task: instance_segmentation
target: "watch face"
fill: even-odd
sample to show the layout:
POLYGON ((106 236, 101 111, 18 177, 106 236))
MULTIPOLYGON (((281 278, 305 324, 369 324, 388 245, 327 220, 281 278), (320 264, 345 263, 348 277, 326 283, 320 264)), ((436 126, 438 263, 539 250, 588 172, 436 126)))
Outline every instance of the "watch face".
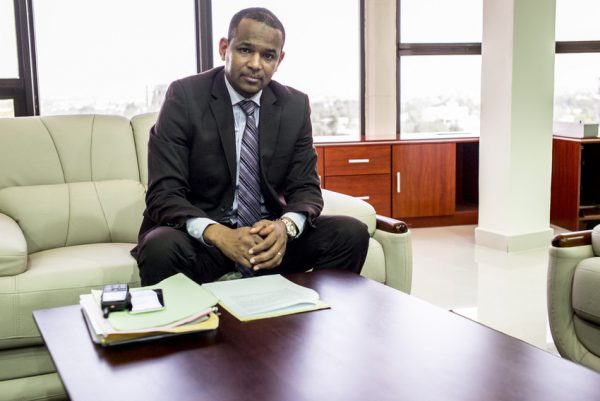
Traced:
POLYGON ((297 228, 294 223, 287 219, 282 219, 286 227, 286 230, 288 237, 294 238, 297 234, 297 228))
POLYGON ((292 223, 291 222, 288 226, 288 235, 292 236, 290 237, 295 237, 297 234, 297 230, 294 224, 292 223))

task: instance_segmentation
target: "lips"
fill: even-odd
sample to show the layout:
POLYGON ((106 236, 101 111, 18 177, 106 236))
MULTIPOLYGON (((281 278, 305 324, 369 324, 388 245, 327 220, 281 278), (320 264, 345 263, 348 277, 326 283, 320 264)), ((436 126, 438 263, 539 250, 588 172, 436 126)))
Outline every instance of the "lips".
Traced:
POLYGON ((261 78, 257 76, 246 75, 242 75, 241 78, 247 82, 251 84, 258 84, 261 80, 261 78))

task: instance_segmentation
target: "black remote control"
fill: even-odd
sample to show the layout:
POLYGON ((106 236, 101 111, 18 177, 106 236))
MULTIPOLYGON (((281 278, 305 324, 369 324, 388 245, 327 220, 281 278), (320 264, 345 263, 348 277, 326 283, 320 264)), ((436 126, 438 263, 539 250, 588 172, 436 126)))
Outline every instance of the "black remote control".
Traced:
POLYGON ((128 284, 113 284, 109 285, 105 285, 103 289, 101 300, 101 307, 105 318, 109 316, 109 312, 125 310, 128 308, 130 297, 128 284))

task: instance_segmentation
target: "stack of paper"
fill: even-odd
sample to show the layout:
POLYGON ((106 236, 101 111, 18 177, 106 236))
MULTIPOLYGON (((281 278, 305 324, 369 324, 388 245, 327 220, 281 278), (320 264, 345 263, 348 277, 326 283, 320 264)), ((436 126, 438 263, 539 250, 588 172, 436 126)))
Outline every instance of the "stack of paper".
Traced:
POLYGON ((317 292, 313 290, 296 284, 279 275, 269 275, 229 281, 225 281, 203 284, 203 287, 208 288, 219 300, 220 305, 241 321, 248 321, 297 313, 328 308, 328 305, 321 301, 317 292))
POLYGON ((168 336, 217 329, 219 321, 215 307, 217 300, 211 293, 182 274, 177 274, 153 286, 131 289, 131 292, 150 289, 162 289, 164 298, 165 308, 161 310, 139 314, 133 314, 127 311, 113 312, 105 319, 102 314, 100 306, 101 291, 94 291, 90 294, 80 295, 80 304, 93 341, 102 345, 113 345, 168 336))

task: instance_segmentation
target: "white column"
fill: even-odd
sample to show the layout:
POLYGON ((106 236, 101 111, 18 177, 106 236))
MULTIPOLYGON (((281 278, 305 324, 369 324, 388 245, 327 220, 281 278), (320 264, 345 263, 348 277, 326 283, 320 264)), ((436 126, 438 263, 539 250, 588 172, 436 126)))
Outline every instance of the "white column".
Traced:
POLYGON ((555 15, 555 0, 483 0, 482 76, 479 199, 479 224, 475 232, 477 244, 507 251, 517 251, 549 245, 552 233, 549 223, 552 144, 552 126, 554 81, 555 15))
POLYGON ((396 139, 396 59, 396 0, 365 0, 365 7, 365 107, 365 131, 368 139, 396 139))

